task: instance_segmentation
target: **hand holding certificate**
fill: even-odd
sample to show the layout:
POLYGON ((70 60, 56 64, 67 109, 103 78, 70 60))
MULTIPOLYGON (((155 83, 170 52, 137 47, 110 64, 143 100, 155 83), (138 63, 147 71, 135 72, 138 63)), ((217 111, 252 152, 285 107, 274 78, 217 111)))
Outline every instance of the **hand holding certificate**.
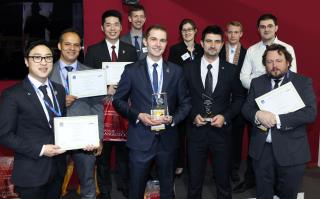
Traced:
POLYGON ((271 113, 281 115, 279 114, 284 114, 296 111, 304 107, 305 107, 305 105, 295 88, 293 84, 289 82, 255 99, 256 102, 261 111, 262 110, 263 110, 271 112, 271 113), (290 99, 290 103, 288 103, 288 99, 290 99))
POLYGON ((96 69, 92 70, 88 70, 69 72, 68 77, 70 94, 79 98, 96 96, 105 95, 107 94, 106 87, 107 83, 106 74, 105 70, 101 69, 96 69))
POLYGON ((84 149, 89 145, 99 147, 100 142, 99 141, 98 119, 98 115, 93 115, 89 116, 84 116, 64 117, 60 117, 54 118, 54 127, 55 141, 55 145, 58 145, 61 149, 65 150, 84 149))
POLYGON ((103 62, 102 65, 102 69, 105 69, 107 77, 107 85, 117 85, 120 80, 120 79, 125 67, 125 65, 132 63, 133 62, 103 62))

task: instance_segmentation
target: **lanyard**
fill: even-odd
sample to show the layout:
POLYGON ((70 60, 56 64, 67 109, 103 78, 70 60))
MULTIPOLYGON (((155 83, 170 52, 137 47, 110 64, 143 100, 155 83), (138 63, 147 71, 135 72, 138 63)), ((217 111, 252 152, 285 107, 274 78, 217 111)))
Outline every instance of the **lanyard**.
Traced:
MULTIPOLYGON (((61 79, 67 95, 71 94, 70 93, 69 88, 69 83, 68 85, 67 78, 68 72, 68 70, 66 74, 67 74, 65 77, 63 73, 63 72, 60 66, 59 65, 59 70, 61 79)), ((75 68, 74 69, 74 70, 78 68, 79 67, 79 63, 77 63, 77 67, 75 68)))
MULTIPOLYGON (((290 76, 289 70, 285 75, 288 80, 290 76)), ((274 89, 273 88, 272 83, 271 84, 271 89, 270 90, 274 89)), ((282 81, 283 83, 284 79, 284 77, 282 81)), ((279 87, 281 86, 280 84, 279 87)), ((273 81, 273 80, 272 79, 272 81, 273 81)), ((280 83, 280 82, 279 81, 279 83, 280 83)))
MULTIPOLYGON (((48 79, 49 87, 51 90, 51 94, 52 92, 53 99, 57 106, 57 110, 55 110, 55 108, 48 103, 50 102, 48 102, 43 98, 45 97, 40 97, 40 98, 47 108, 49 108, 49 110, 53 112, 55 116, 60 117, 62 116, 60 106, 56 96, 53 92, 53 88, 51 83, 48 79)), ((45 95, 43 93, 39 91, 39 89, 35 87, 35 85, 29 80, 37 94, 40 96, 41 96, 45 95)), ((53 104, 54 106, 54 103, 53 104)))

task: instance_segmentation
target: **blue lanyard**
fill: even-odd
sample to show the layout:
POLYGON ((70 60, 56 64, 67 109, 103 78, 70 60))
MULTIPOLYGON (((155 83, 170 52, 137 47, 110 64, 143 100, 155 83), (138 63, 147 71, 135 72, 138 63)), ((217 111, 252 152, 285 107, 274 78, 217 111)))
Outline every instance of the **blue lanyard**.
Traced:
MULTIPOLYGON (((158 93, 160 93, 162 89, 163 79, 163 67, 162 65, 162 70, 160 70, 160 80, 158 82, 158 93)), ((149 73, 152 71, 149 71, 149 66, 147 67, 148 69, 148 73, 151 81, 152 73, 149 73)), ((155 92, 153 85, 154 84, 151 84, 153 92, 154 94, 155 92)))
MULTIPOLYGON (((62 116, 60 106, 56 96, 53 92, 53 88, 51 83, 48 79, 49 86, 51 90, 53 98, 53 99, 55 102, 57 106, 57 110, 59 111, 56 111, 54 107, 49 104, 43 97, 39 99, 43 99, 42 100, 46 106, 48 108, 53 112, 55 116, 60 117, 62 116)), ((29 80, 37 94, 40 96, 42 96, 43 94, 41 95, 40 92, 30 80, 29 80)), ((54 106, 54 103, 53 104, 54 106)))
MULTIPOLYGON (((69 85, 66 79, 67 79, 67 76, 64 76, 61 68, 59 64, 59 70, 61 79, 67 95, 71 94, 70 93, 69 89, 69 85)), ((77 67, 76 68, 80 67, 79 66, 79 63, 77 63, 77 67)), ((68 75, 68 70, 67 73, 68 75)))

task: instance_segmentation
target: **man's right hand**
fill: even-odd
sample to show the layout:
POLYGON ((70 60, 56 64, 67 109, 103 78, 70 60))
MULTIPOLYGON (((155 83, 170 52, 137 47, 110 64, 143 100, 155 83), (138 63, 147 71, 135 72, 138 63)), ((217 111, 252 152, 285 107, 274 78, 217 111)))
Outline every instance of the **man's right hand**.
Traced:
POLYGON ((66 107, 68 107, 72 105, 77 98, 76 96, 70 95, 66 95, 66 107))
POLYGON ((205 125, 207 123, 204 119, 199 113, 195 118, 193 123, 198 127, 205 125))
POLYGON ((62 150, 59 146, 51 144, 46 144, 48 145, 44 145, 43 151, 43 155, 49 157, 53 157, 53 156, 61 154, 65 152, 65 150, 62 150))
POLYGON ((139 121, 140 121, 146 126, 154 126, 162 124, 161 121, 156 120, 152 120, 151 115, 146 113, 139 113, 138 117, 139 121))

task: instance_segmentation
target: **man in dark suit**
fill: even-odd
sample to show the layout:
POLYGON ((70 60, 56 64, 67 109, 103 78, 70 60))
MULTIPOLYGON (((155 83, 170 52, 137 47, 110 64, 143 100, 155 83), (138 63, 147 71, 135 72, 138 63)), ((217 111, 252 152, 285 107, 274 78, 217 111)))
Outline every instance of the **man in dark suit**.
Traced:
POLYGON ((187 90, 182 68, 172 63, 164 61, 162 56, 167 44, 167 31, 161 26, 155 25, 148 28, 146 36, 143 41, 148 49, 148 55, 145 59, 126 66, 124 73, 122 75, 113 103, 117 111, 129 119, 128 139, 127 144, 130 150, 129 154, 130 170, 130 186, 129 199, 139 199, 143 198, 147 177, 151 162, 154 159, 157 165, 160 183, 160 199, 170 199, 174 198, 173 188, 175 152, 178 146, 178 134, 176 125, 186 117, 190 109, 190 99, 187 94, 187 90), (151 117, 152 104, 154 99, 152 93, 166 92, 167 98, 169 116, 161 116, 157 119, 151 117), (151 129, 159 125, 165 126, 163 130, 155 131, 151 129), (127 102, 129 98, 131 105, 127 102))
POLYGON ((143 27, 146 20, 145 10, 143 6, 138 4, 139 5, 132 5, 129 10, 128 19, 131 24, 131 28, 129 32, 121 37, 120 40, 125 42, 135 47, 136 48, 139 59, 141 60, 145 58, 147 54, 147 50, 142 41, 144 36, 145 36, 143 32, 143 27))
MULTIPOLYGON (((54 82, 61 85, 65 88, 67 94, 66 98, 67 116, 75 116, 98 115, 99 121, 99 127, 100 139, 102 139, 103 133, 103 105, 102 103, 103 97, 90 97, 77 99, 77 97, 69 94, 68 76, 68 72, 88 70, 91 69, 77 61, 81 48, 81 38, 79 33, 73 29, 66 29, 61 33, 60 40, 58 44, 58 49, 61 51, 60 58, 54 65, 50 78, 54 82)), ((94 155, 100 155, 101 151, 101 147, 97 149, 93 146, 88 146, 84 149, 74 150, 68 152, 71 156, 75 164, 80 184, 81 199, 96 199, 96 190, 94 174, 95 164, 96 159, 94 155), (96 154, 91 151, 98 149, 97 150, 96 154)))
MULTIPOLYGON (((225 35, 226 33, 227 40, 221 50, 219 56, 221 59, 232 64, 236 65, 237 75, 239 77, 241 69, 246 53, 246 49, 241 45, 240 40, 243 35, 243 28, 241 23, 237 21, 232 21, 226 24, 226 28, 225 35)), ((245 124, 245 120, 240 112, 232 121, 232 157, 232 180, 235 182, 240 180, 239 176, 238 171, 240 167, 241 159, 242 145, 242 141, 245 124)))
POLYGON ((192 107, 191 112, 188 118, 187 128, 189 171, 190 175, 189 177, 188 198, 193 199, 201 198, 203 179, 204 181, 206 162, 207 164, 208 149, 214 156, 213 167, 216 180, 217 192, 218 198, 232 198, 231 187, 229 180, 231 163, 230 159, 231 137, 231 131, 230 127, 232 119, 239 113, 244 99, 244 92, 236 72, 235 66, 220 59, 219 54, 223 44, 223 30, 219 27, 214 25, 206 27, 202 33, 201 44, 204 50, 204 54, 201 59, 190 62, 185 65, 185 73, 191 97, 192 107))
MULTIPOLYGON (((118 10, 107 10, 102 15, 101 28, 105 35, 105 39, 98 43, 88 47, 87 53, 85 57, 85 64, 93 68, 102 68, 102 62, 109 62, 113 61, 124 62, 133 62, 138 59, 136 49, 131 45, 119 40, 120 33, 122 29, 121 20, 122 22, 122 17, 118 10)), ((102 153, 97 159, 97 176, 99 188, 101 192, 101 198, 106 199, 111 198, 110 194, 112 187, 111 180, 110 164, 112 147, 115 145, 116 150, 117 176, 116 181, 118 190, 122 191, 126 197, 128 194, 128 179, 129 175, 128 166, 128 152, 124 141, 104 141, 102 153)), ((115 92, 117 85, 108 85, 108 96, 109 100, 115 92)))
MULTIPOLYGON (((305 165, 310 159, 310 153, 306 129, 306 125, 314 121, 316 117, 316 100, 312 85, 311 79, 305 77, 289 71, 293 58, 286 48, 279 44, 273 44, 266 49, 263 55, 262 61, 268 73, 252 80, 249 94, 245 103, 242 109, 243 114, 252 124, 251 140, 249 150, 249 154, 253 160, 253 168, 255 172, 257 188, 257 198, 262 199, 268 199, 273 198, 274 192, 274 185, 277 184, 277 195, 281 198, 297 198, 297 194, 304 174, 305 165), (256 98, 265 94, 274 89, 291 81, 305 105, 306 106, 296 111, 284 114, 278 114, 259 109, 255 101, 256 98), (265 128, 263 131, 261 126, 265 128)), ((290 103, 290 98, 287 102, 290 103)))
POLYGON ((54 144, 53 117, 65 116, 65 92, 62 86, 48 80, 48 76, 52 69, 53 53, 48 44, 44 41, 37 41, 32 43, 26 48, 25 55, 25 63, 29 70, 28 76, 20 83, 4 91, 2 94, 0 106, 0 144, 11 149, 15 152, 13 169, 12 180, 21 199, 59 199, 63 180, 65 172, 66 162, 64 151, 58 146, 54 144))

